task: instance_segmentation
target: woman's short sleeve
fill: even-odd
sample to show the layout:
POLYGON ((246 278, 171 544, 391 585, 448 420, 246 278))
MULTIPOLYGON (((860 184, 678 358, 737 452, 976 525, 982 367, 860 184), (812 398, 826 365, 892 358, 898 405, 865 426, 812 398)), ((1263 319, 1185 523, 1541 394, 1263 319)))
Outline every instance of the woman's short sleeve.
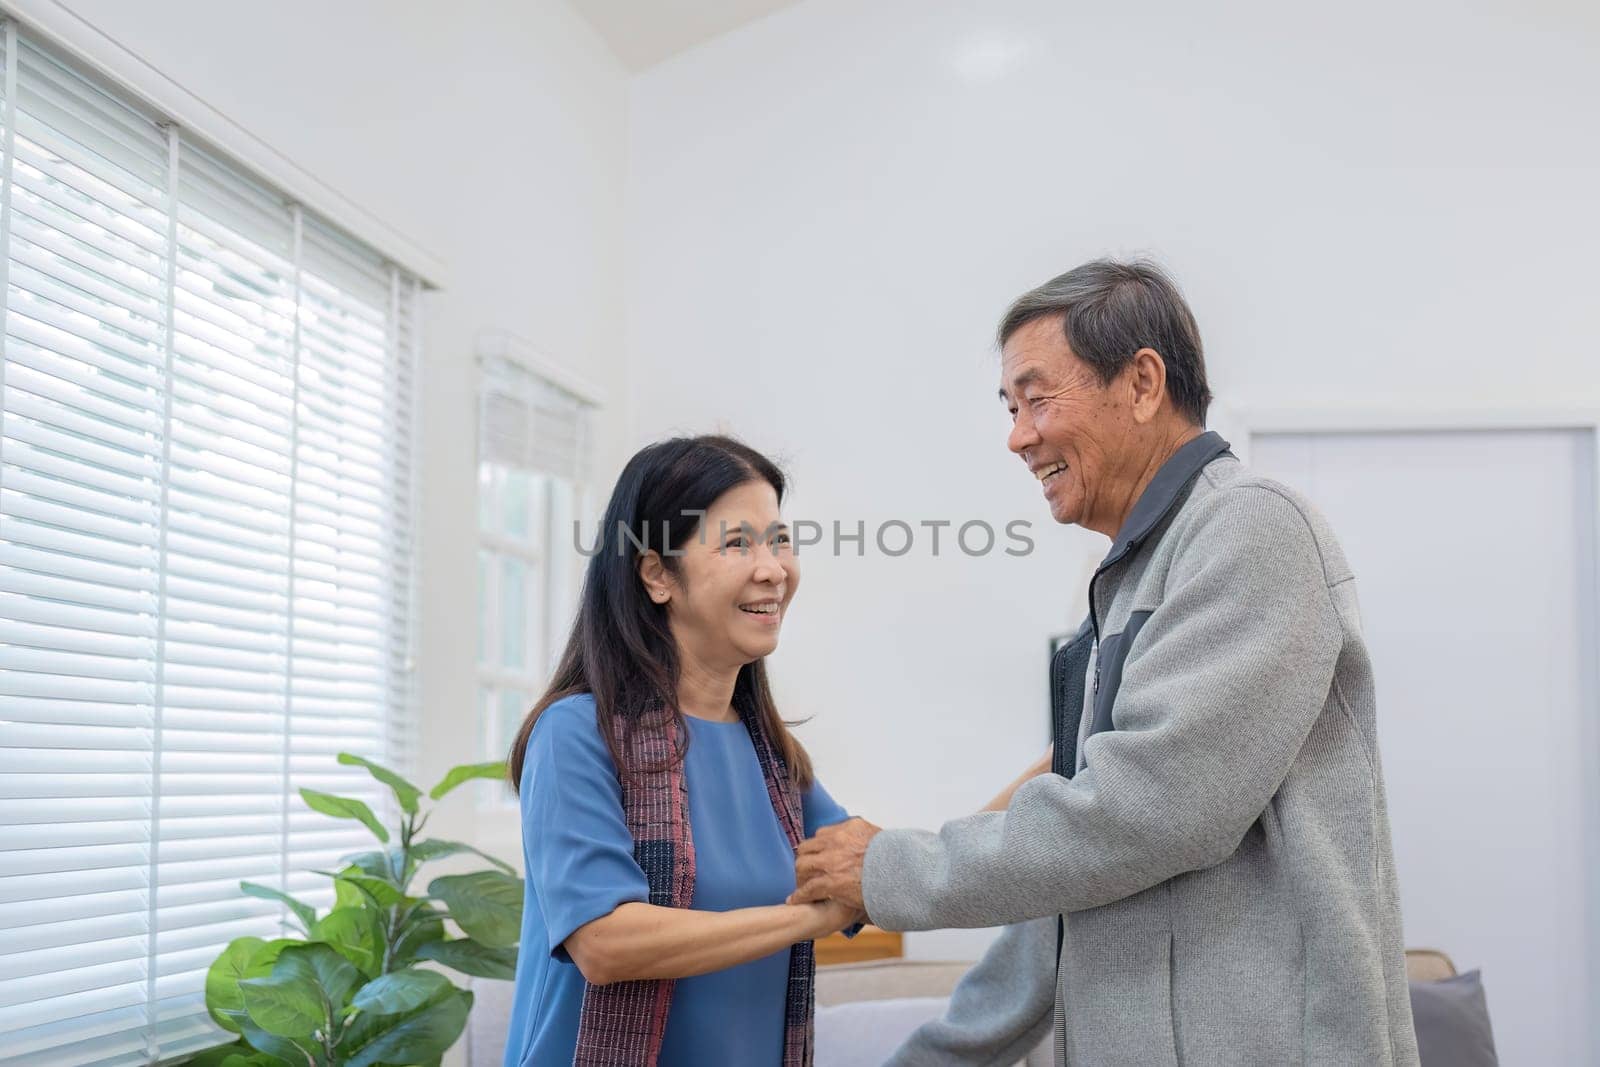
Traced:
POLYGON ((521 794, 522 829, 528 861, 527 873, 540 903, 554 956, 568 959, 563 943, 579 927, 604 916, 625 902, 648 902, 648 882, 633 856, 633 841, 626 825, 614 763, 597 729, 592 697, 583 696, 564 699, 544 710, 534 728, 526 751, 521 794))
POLYGON ((845 821, 850 818, 849 814, 835 801, 819 781, 814 780, 811 786, 803 798, 803 816, 805 837, 813 836, 819 829, 845 821))

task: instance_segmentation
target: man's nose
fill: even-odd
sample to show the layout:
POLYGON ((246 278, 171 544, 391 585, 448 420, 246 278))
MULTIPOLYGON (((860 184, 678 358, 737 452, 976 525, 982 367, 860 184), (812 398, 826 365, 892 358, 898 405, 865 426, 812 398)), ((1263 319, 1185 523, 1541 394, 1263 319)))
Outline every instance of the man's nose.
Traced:
POLYGON ((1026 450, 1036 445, 1039 440, 1031 419, 1025 412, 1019 412, 1014 422, 1007 440, 1008 449, 1019 456, 1024 454, 1026 450))

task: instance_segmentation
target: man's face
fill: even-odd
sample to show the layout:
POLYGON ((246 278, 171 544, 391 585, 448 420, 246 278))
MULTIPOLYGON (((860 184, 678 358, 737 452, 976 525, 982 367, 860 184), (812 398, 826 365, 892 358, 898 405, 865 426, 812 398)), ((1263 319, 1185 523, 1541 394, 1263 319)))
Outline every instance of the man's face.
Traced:
POLYGON ((1129 429, 1127 414, 1117 402, 1116 382, 1104 387, 1095 372, 1075 355, 1066 339, 1061 316, 1049 316, 1032 321, 1011 335, 1003 348, 1000 394, 1014 420, 1007 444, 1041 481, 1042 490, 1056 521, 1101 529, 1113 505, 1101 498, 1129 429))

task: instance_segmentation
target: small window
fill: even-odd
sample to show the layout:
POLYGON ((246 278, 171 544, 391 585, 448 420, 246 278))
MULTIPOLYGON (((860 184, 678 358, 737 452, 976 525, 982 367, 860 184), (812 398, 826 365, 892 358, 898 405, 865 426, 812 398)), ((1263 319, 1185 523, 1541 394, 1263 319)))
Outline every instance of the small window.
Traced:
MULTIPOLYGON (((479 727, 484 759, 504 758, 527 711, 545 689, 567 638, 580 587, 584 557, 576 548, 578 522, 587 512, 591 404, 512 359, 496 357, 483 360, 478 466, 479 532, 478 567, 479 601, 478 632, 479 727)), ((510 792, 503 786, 484 783, 486 802, 503 802, 510 792)))

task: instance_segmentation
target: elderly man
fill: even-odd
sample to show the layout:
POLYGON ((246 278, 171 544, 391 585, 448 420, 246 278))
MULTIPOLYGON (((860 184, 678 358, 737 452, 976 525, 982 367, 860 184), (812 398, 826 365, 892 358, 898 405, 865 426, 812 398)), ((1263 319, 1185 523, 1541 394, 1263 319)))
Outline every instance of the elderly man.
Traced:
POLYGON ((1153 265, 1092 261, 1020 297, 1001 321, 1001 396, 1014 420, 1007 445, 1038 479, 1055 520, 1099 531, 1113 540, 1089 587, 1088 620, 1051 663, 1055 741, 1053 770, 1020 784, 1006 808, 948 822, 939 832, 880 829, 858 819, 821 832, 799 850, 795 900, 841 899, 861 907, 876 924, 895 931, 1011 924, 956 991, 945 1017, 918 1030, 892 1062, 906 1064, 1011 1064, 1040 1040, 1054 1017, 1058 1063, 1096 1067, 1346 1065, 1404 1067, 1418 1062, 1404 968, 1400 911, 1376 738, 1373 681, 1350 569, 1326 521, 1295 492, 1248 471, 1203 424, 1210 399, 1197 324, 1174 284, 1153 265))

